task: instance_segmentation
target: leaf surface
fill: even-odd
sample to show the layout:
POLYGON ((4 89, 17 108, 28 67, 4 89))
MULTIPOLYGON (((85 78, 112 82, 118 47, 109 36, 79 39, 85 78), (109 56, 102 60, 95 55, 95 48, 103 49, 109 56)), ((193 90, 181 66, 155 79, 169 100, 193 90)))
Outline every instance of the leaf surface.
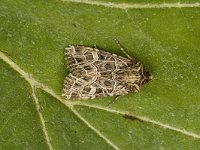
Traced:
POLYGON ((200 53, 200 45, 199 41, 200 35, 200 4, 195 0, 178 3, 174 0, 168 2, 160 1, 117 1, 109 3, 105 0, 97 1, 84 1, 76 0, 68 1, 52 0, 48 1, 20 0, 1 0, 0 5, 0 56, 1 60, 0 75, 0 95, 1 99, 0 108, 0 149, 125 149, 200 149, 200 92, 200 61, 198 57, 200 53), (118 39, 129 55, 143 63, 155 78, 138 93, 131 93, 121 97, 113 104, 108 107, 108 105, 114 98, 110 97, 84 101, 66 101, 60 97, 65 76, 69 73, 64 61, 64 48, 69 45, 75 45, 96 46, 100 49, 123 56, 125 56, 114 41, 114 38, 118 39))

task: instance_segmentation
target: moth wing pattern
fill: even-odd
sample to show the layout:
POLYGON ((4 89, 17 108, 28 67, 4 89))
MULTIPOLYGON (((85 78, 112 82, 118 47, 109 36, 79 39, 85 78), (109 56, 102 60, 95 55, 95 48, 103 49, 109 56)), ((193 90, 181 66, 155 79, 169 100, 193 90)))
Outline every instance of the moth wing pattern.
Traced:
POLYGON ((133 61, 127 58, 115 55, 108 52, 102 51, 95 48, 80 46, 71 46, 65 49, 65 59, 69 68, 70 72, 69 76, 65 79, 64 83, 63 96, 67 99, 73 98, 82 99, 91 99, 96 97, 105 96, 121 95, 127 93, 127 91, 120 83, 120 82, 115 80, 115 72, 122 70, 130 65, 133 65, 133 61))
POLYGON ((127 93, 125 88, 115 81, 113 80, 106 80, 102 77, 94 76, 90 77, 92 76, 85 75, 81 77, 74 76, 74 75, 70 73, 68 77, 65 78, 65 83, 62 96, 68 99, 72 98, 73 99, 92 99, 97 97, 101 97, 117 95, 121 95, 127 93))
POLYGON ((80 98, 85 99, 92 98, 94 94, 94 90, 92 86, 91 85, 92 82, 95 82, 96 78, 95 76, 91 77, 90 77, 86 75, 81 76, 83 77, 74 76, 71 72, 65 79, 64 83, 63 96, 67 99, 73 98, 80 99, 80 98), (89 86, 90 88, 90 89, 88 88, 89 86))
POLYGON ((116 54, 112 54, 108 52, 102 51, 98 49, 89 47, 79 46, 69 46, 71 47, 65 49, 65 59, 69 68, 70 72, 73 74, 81 75, 90 73, 91 74, 95 74, 103 72, 111 72, 121 70, 123 70, 125 67, 132 66, 136 63, 135 61, 124 57, 118 56, 116 54))
POLYGON ((82 46, 71 46, 65 49, 65 59, 69 68, 70 74, 65 78, 63 92, 62 96, 67 99, 92 99, 97 97, 114 96, 123 95, 131 91, 137 91, 143 81, 148 82, 144 79, 143 70, 143 66, 138 62, 132 59, 127 58, 113 54, 94 48, 82 46), (129 82, 133 82, 135 84, 126 84, 129 82))

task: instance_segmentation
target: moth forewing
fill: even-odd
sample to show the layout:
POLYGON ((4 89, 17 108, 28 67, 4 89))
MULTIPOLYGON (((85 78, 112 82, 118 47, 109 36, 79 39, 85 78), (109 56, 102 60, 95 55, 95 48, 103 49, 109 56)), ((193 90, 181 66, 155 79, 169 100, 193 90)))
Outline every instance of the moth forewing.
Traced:
POLYGON ((112 96, 116 96, 123 95, 130 92, 136 92, 140 90, 140 88, 152 78, 149 72, 145 71, 143 65, 133 59, 128 58, 120 56, 94 48, 82 46, 72 46, 65 48, 65 59, 69 68, 70 72, 69 76, 65 78, 63 92, 62 96, 67 99, 92 99, 98 97, 112 96))

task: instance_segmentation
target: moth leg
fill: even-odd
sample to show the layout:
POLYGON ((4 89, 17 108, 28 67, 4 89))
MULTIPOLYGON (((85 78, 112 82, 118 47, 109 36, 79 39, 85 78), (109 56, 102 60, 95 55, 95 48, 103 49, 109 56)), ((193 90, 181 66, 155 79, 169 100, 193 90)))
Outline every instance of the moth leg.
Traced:
POLYGON ((125 49, 124 49, 119 41, 120 40, 115 39, 114 40, 120 49, 126 56, 127 58, 132 59, 130 55, 128 55, 128 54, 125 49))
POLYGON ((133 84, 134 90, 135 92, 139 92, 140 90, 140 88, 138 84, 133 84))
POLYGON ((113 100, 109 103, 108 104, 106 107, 110 107, 110 105, 114 104, 119 98, 123 96, 124 95, 119 95, 115 97, 114 100, 113 100))

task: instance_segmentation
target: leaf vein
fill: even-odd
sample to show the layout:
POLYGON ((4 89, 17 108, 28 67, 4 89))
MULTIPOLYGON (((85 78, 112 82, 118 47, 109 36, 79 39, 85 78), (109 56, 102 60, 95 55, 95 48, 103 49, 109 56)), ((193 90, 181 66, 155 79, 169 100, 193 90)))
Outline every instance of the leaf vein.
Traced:
POLYGON ((162 123, 158 121, 153 120, 149 118, 137 115, 132 114, 131 112, 125 111, 121 111, 113 109, 108 108, 95 105, 83 104, 75 104, 81 106, 86 106, 88 107, 97 109, 113 113, 118 114, 123 116, 127 116, 138 119, 139 120, 149 123, 152 123, 153 124, 161 127, 164 128, 178 132, 194 138, 200 139, 200 135, 190 132, 186 131, 187 130, 177 128, 167 124, 162 123))
POLYGON ((99 136, 105 140, 108 144, 112 146, 115 150, 119 150, 119 148, 114 144, 106 137, 98 130, 94 127, 85 119, 77 112, 73 106, 71 107, 70 108, 70 109, 79 119, 85 123, 85 125, 86 125, 97 134, 99 135, 97 136, 99 136))
POLYGON ((49 134, 48 136, 47 128, 46 127, 44 118, 40 110, 41 110, 41 108, 39 102, 39 101, 36 94, 35 88, 36 87, 32 86, 32 94, 36 107, 42 126, 42 129, 44 133, 45 139, 50 150, 53 150, 52 143, 51 145, 49 134))
POLYGON ((39 115, 42 124, 42 128, 45 135, 45 138, 50 150, 53 150, 53 148, 50 142, 50 139, 48 135, 47 130, 45 126, 45 121, 41 112, 40 111, 40 105, 37 97, 35 91, 36 88, 40 88, 48 93, 57 99, 62 103, 68 107, 78 118, 82 121, 92 130, 98 135, 102 138, 110 145, 116 150, 119 150, 119 148, 108 139, 101 133, 96 129, 88 122, 74 109, 73 110, 73 105, 77 104, 75 103, 65 101, 62 99, 57 95, 56 95, 54 91, 48 88, 48 87, 37 81, 33 78, 32 77, 29 73, 27 73, 23 70, 15 63, 8 57, 2 52, 0 50, 0 58, 8 64, 16 71, 26 80, 27 80, 30 85, 31 85, 32 89, 32 95, 36 105, 37 111, 39 115))
POLYGON ((61 0, 64 2, 79 3, 91 5, 102 6, 111 8, 126 9, 153 9, 170 8, 198 8, 200 7, 200 3, 199 2, 193 3, 179 3, 181 2, 173 3, 157 3, 149 4, 151 3, 144 4, 140 4, 134 3, 136 4, 121 3, 103 2, 84 0, 61 0))
POLYGON ((40 120, 42 124, 42 129, 44 133, 46 142, 47 142, 47 146, 48 145, 50 150, 53 150, 52 146, 50 142, 50 138, 49 138, 45 124, 44 118, 43 117, 40 111, 40 107, 37 97, 35 93, 35 88, 37 87, 41 87, 42 85, 42 84, 38 82, 34 79, 33 79, 29 73, 27 73, 23 70, 13 61, 2 52, 0 50, 0 58, 5 62, 8 64, 16 71, 31 85, 32 89, 32 93, 33 99, 36 105, 36 108, 40 118, 40 120))

